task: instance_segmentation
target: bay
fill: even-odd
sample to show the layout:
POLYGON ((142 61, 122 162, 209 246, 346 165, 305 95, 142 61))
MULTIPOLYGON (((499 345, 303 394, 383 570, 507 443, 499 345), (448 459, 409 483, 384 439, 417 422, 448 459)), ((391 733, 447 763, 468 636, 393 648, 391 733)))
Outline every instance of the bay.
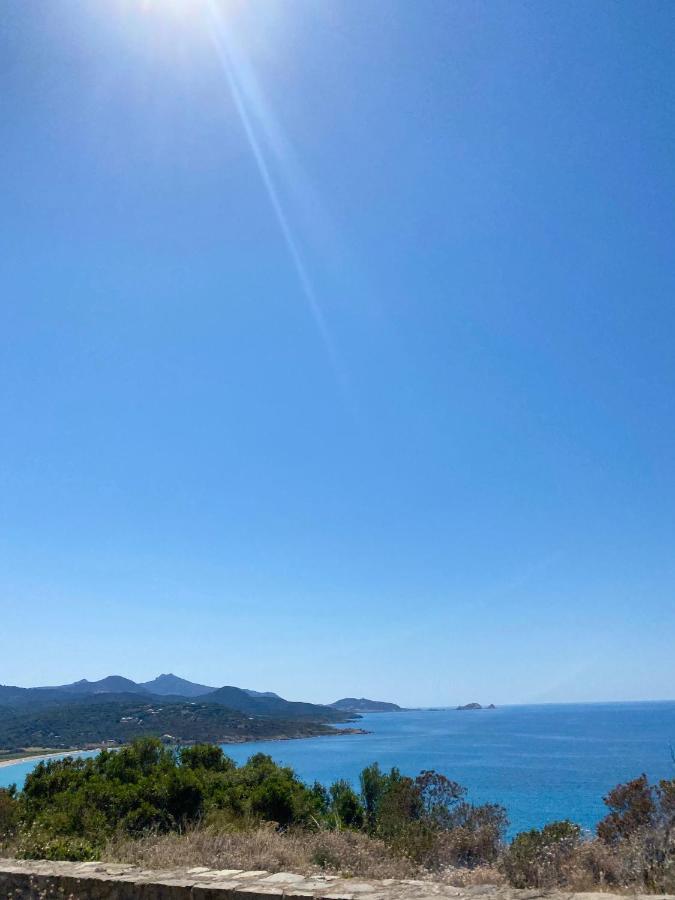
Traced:
MULTIPOLYGON (((645 772, 652 780, 675 777, 671 746, 675 745, 675 702, 525 705, 478 711, 422 710, 364 715, 358 724, 371 733, 363 735, 340 735, 299 740, 223 745, 224 752, 241 763, 257 752, 267 753, 279 762, 291 766, 304 781, 328 783, 342 777, 357 785, 360 770, 376 760, 385 769, 397 765, 404 774, 414 775, 424 769, 434 769, 467 786, 471 802, 498 802, 508 810, 512 833, 567 817, 591 831, 604 813, 602 798, 613 786, 645 772)), ((14 782, 19 785, 37 762, 31 760, 0 768, 0 787, 14 782)))

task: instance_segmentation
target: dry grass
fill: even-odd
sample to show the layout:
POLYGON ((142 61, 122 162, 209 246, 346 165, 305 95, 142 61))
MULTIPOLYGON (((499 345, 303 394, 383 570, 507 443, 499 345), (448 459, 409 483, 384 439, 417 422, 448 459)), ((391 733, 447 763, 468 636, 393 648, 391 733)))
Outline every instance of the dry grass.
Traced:
POLYGON ((665 837, 656 830, 635 833, 616 847, 610 847, 601 840, 596 839, 583 843, 575 853, 570 870, 569 883, 575 891, 601 890, 640 891, 647 893, 675 893, 675 844, 669 836, 665 837))
POLYGON ((608 891, 614 893, 662 893, 671 894, 675 892, 675 854, 666 851, 653 841, 654 832, 636 834, 613 847, 598 839, 587 840, 561 854, 553 848, 534 854, 528 859, 521 859, 516 870, 504 864, 508 862, 508 848, 502 856, 501 866, 513 886, 541 889, 562 889, 577 893, 608 891))
MULTIPOLYGON (((484 865, 471 868, 448 866, 430 870, 405 857, 395 855, 385 843, 358 832, 308 831, 277 832, 271 825, 245 831, 229 831, 207 827, 195 828, 182 834, 149 835, 138 839, 120 838, 109 843, 101 859, 106 861, 127 863, 150 869, 167 869, 195 866, 223 869, 264 870, 270 872, 289 871, 307 875, 322 873, 371 879, 428 879, 460 887, 483 885, 505 885, 507 881, 498 861, 494 866, 484 865)), ((531 889, 563 889, 570 892, 655 893, 675 893, 675 861, 667 862, 656 871, 645 850, 644 837, 636 838, 613 849, 597 839, 582 842, 554 869, 542 858, 531 859, 526 882, 531 889)), ((15 848, 9 840, 0 849, 0 855, 12 856, 15 848)))
POLYGON ((346 875, 380 878, 411 878, 415 872, 414 866, 403 859, 392 856, 382 842, 373 840, 362 834, 349 832, 277 832, 273 828, 261 827, 250 831, 222 833, 198 828, 181 835, 173 834, 150 836, 135 840, 124 839, 112 842, 106 850, 105 859, 157 869, 200 865, 218 869, 233 868, 248 870, 289 871, 306 874, 322 871, 339 872, 346 875))
POLYGON ((288 871, 303 874, 329 873, 343 876, 379 879, 430 878, 461 886, 473 884, 503 884, 504 878, 493 868, 459 869, 451 868, 432 873, 421 868, 409 859, 394 855, 383 842, 356 832, 277 832, 271 827, 262 827, 244 832, 220 832, 205 828, 197 828, 182 835, 172 834, 146 837, 134 840, 124 839, 111 842, 106 849, 104 856, 105 861, 123 862, 149 868, 162 869, 186 866, 205 866, 219 869, 232 868, 273 872, 288 871))

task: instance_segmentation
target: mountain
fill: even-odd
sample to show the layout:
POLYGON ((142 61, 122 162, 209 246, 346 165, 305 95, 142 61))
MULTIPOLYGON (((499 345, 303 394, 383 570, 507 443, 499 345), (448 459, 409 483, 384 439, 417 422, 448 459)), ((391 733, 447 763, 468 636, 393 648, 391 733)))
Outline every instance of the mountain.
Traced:
POLYGON ((271 698, 282 699, 278 694, 269 691, 265 692, 261 692, 250 689, 243 689, 249 696, 256 697, 267 697, 271 698))
MULTIPOLYGON (((355 713, 315 704, 288 701, 271 692, 263 693, 227 686, 218 689, 191 682, 169 673, 140 684, 122 676, 114 675, 95 681, 82 680, 61 686, 33 688, 0 685, 0 726, 16 714, 36 732, 74 735, 64 718, 67 714, 74 717, 72 722, 80 722, 85 718, 88 724, 81 733, 90 734, 89 725, 95 730, 100 724, 109 734, 113 714, 105 707, 135 704, 144 704, 156 710, 171 707, 203 706, 218 707, 243 720, 261 719, 266 722, 261 732, 253 723, 245 729, 247 733, 271 733, 269 729, 274 719, 277 734, 288 734, 287 722, 295 722, 295 732, 302 725, 305 730, 329 723, 343 722, 357 717, 355 713), (59 730, 46 726, 49 721, 63 722, 59 730)), ((195 738, 205 733, 200 725, 193 728, 195 738)), ((217 717, 222 714, 211 711, 208 715, 217 717)), ((225 722, 221 716, 217 728, 225 722)))
POLYGON ((216 690, 216 688, 192 682, 177 676, 172 673, 162 674, 150 681, 138 684, 148 692, 157 695, 162 696, 173 695, 171 696, 194 697, 206 695, 216 690))
POLYGON ((41 690, 52 690, 72 694, 122 693, 129 693, 148 694, 147 689, 131 680, 118 675, 111 675, 97 681, 90 682, 86 678, 73 683, 54 687, 41 688, 41 690))
MULTIPOLYGON (((0 685, 0 710, 5 711, 9 708, 15 709, 37 710, 85 701, 99 700, 103 702, 114 697, 132 698, 139 695, 136 690, 119 692, 115 691, 79 692, 56 687, 32 688, 24 688, 0 685)), ((149 698, 151 695, 143 694, 149 698)))
POLYGON ((351 712, 379 712, 402 711, 402 708, 398 704, 382 701, 376 701, 365 698, 343 698, 329 705, 336 710, 351 712))
POLYGON ((12 705, 23 702, 29 689, 15 686, 5 685, 0 685, 0 704, 5 705, 12 705))
POLYGON ((36 710, 25 706, 19 709, 7 707, 0 708, 0 748, 19 750, 28 747, 42 747, 70 749, 104 745, 119 745, 140 736, 158 736, 171 743, 182 743, 194 741, 233 742, 261 739, 303 737, 342 732, 314 719, 250 716, 222 706, 201 701, 176 701, 164 702, 158 698, 151 702, 141 695, 96 694, 90 696, 74 695, 70 702, 36 710))
MULTIPOLYGON (((69 684, 28 689, 8 686, 0 686, 0 703, 9 702, 10 695, 15 701, 29 700, 27 696, 21 696, 21 692, 32 691, 49 691, 67 695, 76 694, 92 695, 100 693, 149 694, 157 696, 166 696, 191 698, 204 696, 218 690, 214 687, 193 682, 170 673, 158 675, 150 681, 139 683, 118 675, 112 675, 94 682, 83 679, 69 684)), ((260 692, 249 689, 242 689, 247 696, 281 700, 278 694, 271 692, 260 692)))
POLYGON ((204 700, 208 703, 216 703, 249 715, 290 718, 294 719, 301 718, 312 719, 316 721, 339 721, 344 720, 339 711, 327 706, 308 703, 287 701, 277 696, 268 696, 252 695, 245 690, 231 686, 225 686, 205 696, 204 700))
POLYGON ((456 708, 458 710, 481 710, 485 709, 490 710, 496 708, 494 704, 490 704, 484 707, 479 703, 473 702, 465 705, 461 705, 456 708))

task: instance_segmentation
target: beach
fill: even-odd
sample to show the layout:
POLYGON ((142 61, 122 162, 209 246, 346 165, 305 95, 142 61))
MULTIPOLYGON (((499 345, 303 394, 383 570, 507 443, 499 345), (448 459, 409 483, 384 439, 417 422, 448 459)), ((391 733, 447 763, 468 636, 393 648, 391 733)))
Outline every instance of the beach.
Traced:
POLYGON ((26 762, 33 762, 37 763, 45 760, 62 758, 68 756, 76 756, 92 751, 83 750, 67 750, 57 751, 41 754, 25 754, 0 760, 0 768, 11 766, 26 762))

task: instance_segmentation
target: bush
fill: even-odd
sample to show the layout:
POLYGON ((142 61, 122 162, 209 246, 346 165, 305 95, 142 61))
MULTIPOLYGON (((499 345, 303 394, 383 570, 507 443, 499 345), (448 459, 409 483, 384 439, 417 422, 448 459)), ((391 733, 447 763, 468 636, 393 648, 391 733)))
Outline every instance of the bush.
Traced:
POLYGON ((209 744, 196 744, 181 748, 179 752, 179 758, 181 766, 188 769, 219 773, 232 772, 237 768, 233 760, 225 756, 221 747, 209 744))
POLYGON ((93 861, 99 858, 101 850, 100 846, 80 837, 53 834, 48 827, 35 826, 21 834, 16 850, 17 858, 34 859, 85 861, 93 861))
POLYGON ((597 834, 605 843, 615 845, 642 829, 649 828, 653 823, 656 811, 654 791, 648 782, 647 777, 643 774, 637 779, 617 786, 602 799, 611 811, 598 825, 597 834))
POLYGON ((361 829, 365 822, 365 812, 359 798, 348 782, 344 780, 338 780, 330 786, 329 797, 330 810, 334 819, 335 826, 339 831, 343 828, 361 829))
POLYGON ((415 780, 415 786, 419 794, 421 806, 427 821, 440 829, 448 829, 454 827, 453 812, 463 800, 467 793, 465 788, 456 782, 450 780, 445 776, 432 770, 423 770, 415 780))
POLYGON ((501 862, 502 869, 510 884, 517 888, 545 888, 566 884, 570 867, 580 843, 580 826, 565 820, 548 824, 542 828, 519 833, 504 853, 501 862))
POLYGON ((675 889, 675 780, 663 780, 656 786, 651 786, 643 774, 638 779, 616 786, 603 800, 611 811, 597 826, 597 833, 601 843, 612 850, 619 861, 619 877, 622 883, 634 885, 650 891, 669 891, 675 889))
POLYGON ((371 833, 376 829, 378 811, 380 803, 388 782, 387 776, 382 773, 377 762, 363 769, 360 775, 361 797, 365 814, 366 826, 371 833))
POLYGON ((15 836, 19 823, 19 804, 17 798, 16 788, 13 786, 9 788, 0 788, 0 848, 8 846, 15 836))
POLYGON ((459 804, 453 813, 450 827, 439 842, 439 855, 442 864, 472 868, 482 865, 492 865, 497 861, 503 848, 505 834, 508 824, 506 810, 498 804, 488 804, 476 806, 463 802, 459 804))
POLYGON ((319 784, 305 785, 290 768, 277 765, 268 755, 256 754, 239 767, 217 747, 203 744, 173 750, 155 739, 144 738, 115 752, 104 751, 93 758, 41 762, 27 778, 22 794, 2 795, 4 820, 22 824, 19 852, 24 856, 85 860, 97 857, 111 841, 137 840, 152 835, 194 833, 197 826, 214 838, 243 831, 261 834, 263 829, 301 834, 307 843, 311 832, 323 837, 313 848, 313 864, 328 867, 340 865, 334 856, 350 846, 361 854, 366 846, 386 846, 388 858, 402 860, 402 869, 437 869, 450 865, 470 868, 494 862, 501 846, 506 822, 505 811, 497 805, 473 806, 465 801, 466 789, 437 772, 424 771, 413 779, 394 768, 384 773, 376 763, 361 772, 361 796, 344 780, 337 781, 327 790, 319 784), (326 837, 329 833, 359 831, 359 844, 326 837))
POLYGON ((291 769, 276 765, 268 756, 257 754, 239 768, 217 746, 197 745, 177 751, 166 748, 156 739, 142 739, 116 752, 103 752, 91 759, 67 759, 40 763, 27 778, 19 806, 27 828, 20 848, 23 855, 70 859, 88 859, 97 854, 115 833, 138 837, 145 833, 181 832, 205 818, 212 822, 227 821, 231 827, 242 828, 266 821, 272 821, 282 828, 295 824, 313 828, 327 813, 327 794, 323 788, 303 785, 291 769))
POLYGON ((466 789, 443 775, 429 770, 424 771, 414 779, 404 776, 395 768, 384 774, 376 764, 364 770, 361 776, 362 799, 367 830, 386 842, 394 852, 428 868, 437 868, 448 865, 473 867, 494 862, 500 852, 507 823, 506 811, 499 805, 473 806, 465 801, 466 789))

